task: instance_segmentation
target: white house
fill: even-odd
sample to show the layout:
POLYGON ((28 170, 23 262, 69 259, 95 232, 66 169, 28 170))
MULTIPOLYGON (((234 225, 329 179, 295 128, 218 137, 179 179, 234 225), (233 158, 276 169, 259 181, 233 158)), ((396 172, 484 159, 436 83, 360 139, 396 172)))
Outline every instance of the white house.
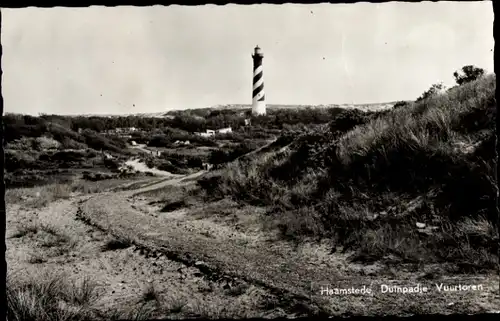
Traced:
POLYGON ((217 133, 221 134, 230 133, 232 132, 232 128, 230 127, 226 128, 224 128, 217 130, 217 133))
POLYGON ((208 137, 213 136, 215 135, 215 131, 213 130, 208 130, 205 132, 198 132, 194 134, 204 137, 208 137))
POLYGON ((206 132, 195 132, 196 135, 204 137, 208 137, 215 136, 215 134, 222 134, 232 132, 232 131, 231 127, 227 127, 229 128, 225 128, 216 130, 207 129, 206 132))
POLYGON ((135 141, 131 141, 131 145, 134 146, 138 145, 137 144, 135 141))

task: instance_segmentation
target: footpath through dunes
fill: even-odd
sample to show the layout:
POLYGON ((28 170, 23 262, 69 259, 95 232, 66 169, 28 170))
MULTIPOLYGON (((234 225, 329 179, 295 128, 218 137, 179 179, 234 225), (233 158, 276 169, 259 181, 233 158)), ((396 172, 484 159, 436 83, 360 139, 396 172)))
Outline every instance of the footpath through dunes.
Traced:
POLYGON ((281 297, 284 304, 307 313, 323 313, 333 315, 355 314, 360 315, 386 314, 409 315, 416 313, 473 313, 490 312, 500 305, 500 298, 498 292, 499 276, 471 276, 435 278, 427 281, 419 270, 409 271, 397 271, 397 274, 362 275, 341 269, 341 264, 345 259, 342 254, 332 254, 334 259, 319 263, 310 260, 291 246, 276 246, 272 243, 263 242, 251 245, 242 245, 235 242, 217 240, 191 231, 173 221, 166 220, 145 214, 133 208, 128 200, 136 194, 157 189, 169 185, 177 185, 204 173, 200 172, 192 175, 163 180, 135 190, 103 193, 82 201, 79 205, 78 215, 87 223, 107 231, 116 237, 128 239, 139 248, 164 254, 169 258, 197 268, 209 279, 218 279, 226 277, 237 278, 251 284, 262 287, 281 297), (321 295, 321 288, 359 288, 368 287, 372 289, 371 295, 321 295), (403 293, 381 293, 381 284, 409 287, 418 285, 429 287, 429 292, 416 294, 403 293), (435 283, 449 285, 483 284, 483 291, 460 291, 438 292, 435 283))

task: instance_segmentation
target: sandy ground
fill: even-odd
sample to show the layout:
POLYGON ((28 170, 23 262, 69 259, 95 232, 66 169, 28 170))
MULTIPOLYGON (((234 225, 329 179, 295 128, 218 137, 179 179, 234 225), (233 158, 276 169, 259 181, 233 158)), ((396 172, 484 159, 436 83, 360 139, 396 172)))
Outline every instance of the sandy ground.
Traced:
POLYGON ((172 173, 154 168, 150 168, 144 163, 140 161, 142 160, 137 159, 133 159, 125 162, 125 165, 130 166, 135 170, 141 172, 150 172, 154 174, 154 175, 172 177, 179 177, 182 175, 177 175, 172 173))
POLYGON ((42 209, 32 209, 19 204, 8 204, 7 231, 7 251, 6 255, 9 275, 22 279, 34 275, 43 277, 44 273, 64 274, 73 279, 89 277, 98 284, 100 297, 95 307, 104 313, 113 309, 128 311, 144 304, 144 294, 152 285, 159 298, 156 304, 158 317, 180 318, 191 317, 209 317, 213 318, 250 316, 267 317, 275 317, 291 315, 279 306, 279 298, 260 287, 242 283, 230 288, 224 280, 208 280, 199 270, 161 255, 154 257, 144 255, 144 251, 135 246, 122 249, 104 251, 103 247, 107 241, 113 238, 110 234, 86 224, 77 217, 78 203, 90 197, 85 196, 67 200, 59 200, 42 209), (44 243, 48 236, 42 232, 17 238, 16 233, 27 225, 45 225, 57 230, 58 234, 70 236, 70 250, 65 250, 66 245, 58 247, 45 247, 44 243), (41 262, 34 262, 33 258, 41 258, 41 262), (272 301, 276 304, 269 306, 272 301))
POLYGON ((73 278, 92 277, 99 285, 101 295, 96 305, 103 311, 138 306, 144 303, 144 293, 153 285, 159 298, 156 302, 158 317, 180 318, 193 316, 210 317, 294 317, 310 313, 321 312, 336 315, 381 315, 388 314, 409 315, 419 313, 473 313, 500 311, 499 279, 497 275, 456 275, 452 277, 440 274, 437 266, 422 266, 417 269, 404 266, 396 268, 377 264, 365 265, 348 262, 349 253, 331 253, 329 244, 305 244, 298 247, 277 239, 273 233, 263 231, 258 221, 259 213, 265 210, 257 208, 239 208, 227 201, 169 212, 160 212, 161 204, 154 204, 154 200, 142 193, 172 185, 188 184, 186 179, 197 177, 201 172, 190 176, 155 178, 134 185, 132 191, 116 191, 56 201, 41 209, 32 209, 20 204, 7 204, 7 258, 9 274, 20 278, 43 271, 62 272, 73 278), (60 246, 46 247, 47 237, 43 232, 16 237, 16 233, 26 224, 40 224, 52 227, 70 239, 60 246), (405 286, 426 285, 430 292, 417 294, 382 293, 381 288, 383 284, 405 286), (372 294, 323 295, 320 290, 330 288, 372 288, 372 294), (467 284, 483 285, 482 291, 465 291, 439 292, 435 286, 442 283, 446 285, 467 284), (104 250, 103 246, 110 240, 120 236, 132 241, 132 245, 124 249, 104 250))

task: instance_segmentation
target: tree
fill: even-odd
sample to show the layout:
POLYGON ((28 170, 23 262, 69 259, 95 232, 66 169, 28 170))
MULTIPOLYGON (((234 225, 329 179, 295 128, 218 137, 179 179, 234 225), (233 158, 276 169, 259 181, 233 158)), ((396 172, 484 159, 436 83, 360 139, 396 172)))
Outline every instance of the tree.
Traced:
POLYGON ((393 106, 394 109, 402 107, 408 106, 408 102, 404 101, 397 101, 393 106))
POLYGON ((418 102, 429 98, 439 94, 446 90, 445 86, 441 83, 436 83, 438 84, 434 84, 418 98, 417 98, 416 102, 418 102))
POLYGON ((481 68, 476 67, 472 65, 466 65, 459 71, 455 71, 453 75, 457 84, 460 85, 470 82, 482 77, 485 73, 485 70, 481 68))

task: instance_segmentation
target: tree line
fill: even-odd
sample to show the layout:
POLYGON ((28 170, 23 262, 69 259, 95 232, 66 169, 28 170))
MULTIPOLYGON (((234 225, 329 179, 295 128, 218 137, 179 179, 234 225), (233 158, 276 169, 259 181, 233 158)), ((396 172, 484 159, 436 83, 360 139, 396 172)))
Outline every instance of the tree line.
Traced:
POLYGON ((147 131, 157 129, 172 128, 190 132, 199 132, 211 129, 230 127, 237 130, 245 126, 245 119, 250 119, 252 126, 271 129, 282 129, 288 126, 297 126, 326 123, 343 110, 339 108, 330 108, 326 109, 314 108, 305 108, 303 109, 284 109, 272 110, 262 116, 252 116, 250 110, 212 110, 204 117, 199 116, 191 111, 179 111, 171 117, 158 118, 154 117, 130 116, 105 117, 93 116, 89 117, 81 116, 70 116, 42 114, 38 116, 11 114, 4 115, 3 120, 7 132, 11 134, 6 140, 13 139, 23 136, 33 137, 40 136, 43 132, 50 131, 50 125, 76 132, 80 129, 101 132, 118 128, 128 128, 133 127, 147 131))

